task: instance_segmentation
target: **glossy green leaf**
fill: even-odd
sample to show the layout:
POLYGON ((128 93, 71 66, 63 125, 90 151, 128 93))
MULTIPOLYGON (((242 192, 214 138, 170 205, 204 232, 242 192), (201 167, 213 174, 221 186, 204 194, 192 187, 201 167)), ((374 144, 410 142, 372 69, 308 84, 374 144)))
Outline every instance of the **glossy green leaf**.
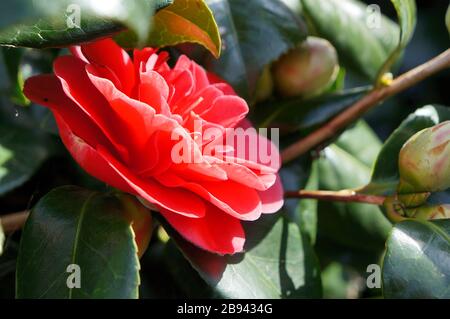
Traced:
POLYGON ((319 265, 316 257, 308 239, 302 236, 297 225, 280 215, 280 214, 264 216, 261 220, 245 224, 246 234, 246 242, 245 253, 225 256, 218 256, 199 249, 178 237, 174 236, 178 246, 194 268, 198 271, 202 278, 213 287, 216 294, 221 297, 228 298, 317 298, 321 296, 321 289, 319 265))
POLYGON ((389 57, 384 64, 380 71, 378 77, 378 81, 387 72, 389 72, 392 67, 401 55, 404 49, 407 45, 411 39, 415 29, 417 17, 416 16, 416 5, 415 0, 390 0, 394 6, 397 13, 398 18, 401 32, 397 47, 391 52, 389 57))
POLYGON ((57 148, 55 140, 45 134, 45 133, 27 128, 14 125, 0 123, 0 195, 1 195, 21 185, 29 179, 40 167, 44 162, 47 159, 56 152, 57 148))
MULTIPOLYGON (((318 203, 316 200, 306 199, 300 199, 298 203, 296 210, 295 219, 299 226, 300 230, 309 240, 311 244, 315 244, 317 233, 317 218, 318 203)), ((319 186, 319 179, 317 163, 313 163, 312 166, 310 175, 306 184, 302 189, 309 190, 317 190, 319 186)))
MULTIPOLYGON (((296 191, 301 189, 318 190, 318 173, 317 166, 309 156, 303 156, 283 166, 279 172, 285 191, 296 191)), ((308 238, 310 243, 314 244, 316 239, 317 229, 317 201, 313 200, 305 199, 300 200, 294 198, 290 199, 285 199, 283 210, 289 219, 298 225, 302 234, 307 238, 308 238)))
POLYGON ((269 125, 279 126, 291 132, 310 129, 326 122, 356 102, 370 90, 370 87, 361 87, 328 94, 309 100, 304 100, 300 98, 296 98, 284 100, 273 100, 256 106, 254 116, 260 127, 265 127, 269 125))
MULTIPOLYGON (((153 21, 153 27, 147 39, 145 44, 149 46, 158 47, 172 46, 183 43, 196 43, 202 45, 212 53, 214 57, 219 58, 221 49, 221 40, 217 24, 211 11, 204 0, 174 0, 173 4, 155 14, 153 21)), ((135 47, 136 43, 136 36, 129 32, 118 35, 116 39, 123 47, 135 47)))
POLYGON ((419 109, 402 122, 400 126, 396 129, 384 144, 375 162, 370 184, 365 187, 363 192, 373 194, 378 194, 391 195, 395 193, 399 181, 398 162, 398 157, 400 150, 406 141, 416 133, 421 130, 435 125, 450 119, 450 109, 446 107, 437 105, 429 105, 419 109))
POLYGON ((400 29, 395 23, 383 15, 379 15, 378 8, 373 6, 369 7, 365 4, 356 0, 301 0, 303 8, 303 13, 312 24, 315 32, 320 36, 329 40, 337 49, 341 63, 355 70, 373 80, 375 80, 379 71, 398 44, 398 40, 400 36, 400 29))
POLYGON ((407 220, 396 225, 391 234, 387 242, 387 249, 384 257, 383 266, 383 293, 385 298, 402 298, 406 299, 421 298, 441 298, 446 299, 450 298, 450 220, 444 220, 429 222, 407 220))
POLYGON ((14 288, 15 290, 15 277, 16 263, 19 244, 10 236, 4 243, 3 252, 0 256, 0 299, 14 299, 15 295, 14 288))
POLYGON ((72 186, 65 186, 52 191, 38 202, 27 221, 22 235, 17 265, 17 277, 16 290, 18 298, 61 298, 65 299, 86 298, 138 298, 139 264, 134 236, 125 207, 114 194, 103 194, 86 190, 72 186), (73 264, 80 266, 80 288, 69 288, 67 284, 72 273, 67 271, 68 266, 73 264))
POLYGON ((221 59, 217 60, 211 57, 206 58, 203 63, 209 69, 233 85, 239 94, 246 98, 252 99, 255 91, 257 82, 265 66, 275 60, 282 54, 302 42, 306 37, 306 29, 304 23, 290 10, 282 2, 270 0, 249 1, 245 0, 206 0, 213 12, 221 33, 223 43, 221 59))
MULTIPOLYGON (((319 189, 333 191, 356 188, 366 184, 370 177, 370 162, 374 162, 375 156, 381 145, 379 141, 367 125, 359 123, 357 126, 347 131, 333 144, 325 149, 318 161, 319 165, 319 189)), ((319 234, 342 245, 365 251, 379 251, 384 247, 384 243, 392 226, 377 206, 368 204, 352 203, 324 202, 322 200, 319 204, 319 221, 318 226, 319 234)))
POLYGON ((171 0, 121 0, 112 2, 97 0, 5 0, 0 3, 0 10, 3 14, 0 24, 0 45, 40 48, 49 47, 59 47, 92 40, 101 37, 108 36, 128 28, 138 35, 139 43, 143 42, 150 32, 152 17, 154 10, 169 5, 171 0))
POLYGON ((23 87, 25 79, 24 80, 23 75, 20 69, 21 59, 23 55, 25 50, 21 48, 14 49, 2 48, 2 54, 5 65, 9 76, 10 84, 9 93, 11 96, 12 102, 19 105, 25 106, 30 104, 30 102, 23 93, 23 87))

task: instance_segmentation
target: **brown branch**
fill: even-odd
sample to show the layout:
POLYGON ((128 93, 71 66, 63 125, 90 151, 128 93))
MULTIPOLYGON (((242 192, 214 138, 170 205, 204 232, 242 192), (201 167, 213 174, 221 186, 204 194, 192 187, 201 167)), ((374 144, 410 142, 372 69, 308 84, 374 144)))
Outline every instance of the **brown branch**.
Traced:
POLYGON ((350 190, 334 191, 323 191, 319 190, 315 191, 303 190, 298 191, 291 191, 285 192, 285 198, 311 199, 316 199, 326 201, 351 202, 364 203, 377 205, 382 206, 386 197, 371 195, 359 194, 354 191, 350 190))
POLYGON ((284 149, 281 154, 284 163, 288 162, 305 153, 317 146, 332 138, 350 124, 359 118, 372 108, 392 96, 411 87, 436 73, 450 67, 450 48, 440 55, 425 63, 405 73, 397 78, 388 86, 376 88, 361 99, 338 115, 323 126, 302 139, 284 149))
POLYGON ((29 215, 29 211, 23 211, 21 212, 13 213, 1 216, 0 217, 0 224, 5 234, 10 234, 23 227, 29 215))

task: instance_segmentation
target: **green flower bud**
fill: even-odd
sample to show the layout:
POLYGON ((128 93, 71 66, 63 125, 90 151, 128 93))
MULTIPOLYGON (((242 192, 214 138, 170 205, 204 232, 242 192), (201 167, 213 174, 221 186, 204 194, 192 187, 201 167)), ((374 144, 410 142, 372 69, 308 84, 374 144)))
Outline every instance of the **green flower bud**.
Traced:
POLYGON ((450 188, 450 121, 447 121, 433 127, 425 129, 417 133, 408 140, 401 149, 399 156, 399 161, 400 183, 398 189, 399 193, 435 192, 442 191, 450 188))
POLYGON ((261 76, 257 83, 257 86, 255 96, 255 100, 258 104, 258 102, 262 102, 266 100, 271 96, 273 92, 274 86, 273 80, 270 68, 270 65, 269 65, 265 67, 261 76))
POLYGON ((273 70, 274 79, 276 88, 281 95, 285 97, 301 96, 310 97, 317 95, 325 91, 336 79, 339 69, 337 53, 334 47, 327 40, 314 37, 308 37, 299 47, 290 51, 279 59, 275 64, 273 70))

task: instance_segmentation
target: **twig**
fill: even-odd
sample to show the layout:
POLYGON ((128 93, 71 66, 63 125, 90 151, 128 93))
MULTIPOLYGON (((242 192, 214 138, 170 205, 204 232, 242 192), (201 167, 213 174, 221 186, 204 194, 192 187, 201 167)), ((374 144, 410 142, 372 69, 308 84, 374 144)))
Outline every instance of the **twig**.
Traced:
POLYGON ((429 61, 405 73, 397 78, 388 86, 376 88, 361 99, 331 120, 326 124, 309 135, 284 149, 281 154, 284 163, 288 162, 305 153, 317 146, 330 139, 373 107, 384 101, 386 99, 412 86, 438 72, 450 67, 450 48, 441 54, 429 61))
POLYGON ((0 225, 2 226, 3 230, 6 234, 10 234, 23 227, 29 215, 29 211, 21 211, 23 212, 19 212, 3 215, 0 218, 0 225))
POLYGON ((319 190, 317 191, 301 190, 299 191, 289 191, 285 193, 285 198, 311 199, 316 199, 326 201, 351 202, 364 203, 377 205, 382 206, 386 197, 371 195, 359 194, 354 191, 350 190, 334 191, 323 191, 319 190))

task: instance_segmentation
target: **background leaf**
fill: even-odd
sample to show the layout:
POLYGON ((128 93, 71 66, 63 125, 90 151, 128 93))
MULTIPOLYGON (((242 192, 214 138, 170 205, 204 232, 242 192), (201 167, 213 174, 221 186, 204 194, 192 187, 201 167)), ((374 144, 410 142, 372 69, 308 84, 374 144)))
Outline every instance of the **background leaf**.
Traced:
POLYGON ((343 65, 356 71, 372 80, 376 79, 377 74, 397 45, 400 34, 399 26, 382 14, 379 26, 375 24, 376 21, 369 22, 368 17, 367 5, 359 1, 353 0, 301 0, 303 9, 303 13, 311 24, 314 30, 319 36, 328 39, 336 48, 339 55, 340 61, 343 65))
POLYGON ((369 91, 371 87, 360 87, 331 93, 309 100, 304 100, 301 98, 296 98, 284 100, 274 100, 259 104, 255 108, 253 116, 260 127, 264 127, 268 125, 279 126, 283 127, 286 131, 293 132, 303 130, 308 130, 318 126, 326 122, 350 106, 357 101, 369 91))
POLYGON ((112 194, 104 194, 93 192, 72 186, 57 188, 45 196, 34 208, 23 230, 17 264, 17 298, 137 298, 139 281, 139 263, 133 231, 119 199, 112 194), (69 289, 65 283, 70 274, 65 271, 69 264, 78 264, 81 270, 81 289, 69 289))
POLYGON ((275 60, 282 54, 302 42, 306 37, 306 29, 304 23, 279 0, 261 0, 257 1, 239 0, 206 0, 213 12, 221 33, 222 41, 222 53, 220 59, 216 60, 207 56, 202 64, 231 84, 241 96, 252 100, 258 79, 266 65, 275 60))
POLYGON ((30 102, 23 93, 23 89, 24 81, 23 75, 20 69, 21 60, 23 56, 25 49, 19 48, 12 50, 6 48, 2 48, 2 54, 9 77, 10 82, 9 93, 11 96, 12 102, 19 105, 25 106, 30 104, 30 102))
MULTIPOLYGON (((317 234, 317 218, 318 202, 315 200, 303 199, 298 201, 297 207, 296 209, 295 220, 298 224, 301 232, 307 237, 312 245, 315 243, 317 234)), ((317 163, 313 163, 312 166, 311 173, 307 182, 303 189, 308 190, 317 190, 319 186, 319 179, 317 163)))
MULTIPOLYGON (((351 189, 366 184, 370 177, 371 165, 381 144, 378 139, 366 124, 360 122, 353 128, 347 131, 333 144, 325 149, 318 160, 319 170, 319 189, 335 191, 345 189, 351 189)), ((318 222, 319 235, 342 245, 365 251, 381 251, 391 228, 391 224, 383 215, 380 209, 374 205, 354 203, 319 202, 319 217, 318 222)))
MULTIPOLYGON (((156 47, 172 46, 177 44, 190 42, 202 45, 212 53, 214 57, 219 58, 221 49, 221 41, 219 31, 212 12, 206 4, 204 0, 175 0, 173 4, 155 14, 153 21, 153 28, 146 40, 146 45, 156 47)), ((129 48, 135 47, 136 43, 136 36, 131 32, 119 34, 115 39, 123 46, 129 48)))
POLYGON ((387 243, 387 250, 384 258, 383 267, 383 292, 385 298, 403 298, 407 299, 418 298, 442 298, 446 299, 450 298, 450 220, 442 220, 430 222, 407 220, 396 225, 392 232, 387 243))
POLYGON ((146 39, 150 30, 153 11, 170 4, 171 0, 121 0, 112 2, 97 0, 42 0, 38 1, 28 0, 7 0, 1 2, 0 7, 2 14, 0 25, 0 45, 33 47, 34 48, 54 47, 67 46, 73 44, 92 40, 101 37, 108 36, 128 28, 136 33, 141 44, 146 39), (76 12, 80 12, 80 27, 74 27, 69 21, 76 12))
POLYGON ((50 156, 56 153, 57 148, 55 140, 42 132, 8 124, 0 124, 0 195, 1 195, 21 185, 29 179, 50 156))

